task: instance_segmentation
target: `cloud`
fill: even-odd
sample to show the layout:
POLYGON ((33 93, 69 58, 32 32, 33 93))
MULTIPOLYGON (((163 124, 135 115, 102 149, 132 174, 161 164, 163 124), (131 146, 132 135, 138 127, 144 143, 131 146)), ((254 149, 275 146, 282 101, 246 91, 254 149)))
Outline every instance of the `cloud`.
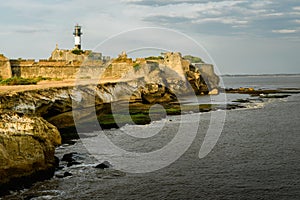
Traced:
POLYGON ((298 7, 293 7, 293 10, 300 11, 300 6, 296 6, 298 7))
POLYGON ((281 29, 279 30, 272 30, 273 33, 288 34, 292 33, 296 33, 297 31, 298 30, 288 29, 281 29))
POLYGON ((207 18, 195 20, 192 21, 192 23, 200 24, 205 23, 209 23, 211 22, 216 23, 231 24, 240 25, 244 25, 248 23, 248 21, 244 20, 240 20, 233 18, 228 17, 222 18, 224 17, 219 17, 217 18, 207 18))
POLYGON ((263 16, 268 17, 273 17, 280 16, 284 16, 284 13, 280 12, 277 12, 273 13, 268 13, 263 15, 263 16))

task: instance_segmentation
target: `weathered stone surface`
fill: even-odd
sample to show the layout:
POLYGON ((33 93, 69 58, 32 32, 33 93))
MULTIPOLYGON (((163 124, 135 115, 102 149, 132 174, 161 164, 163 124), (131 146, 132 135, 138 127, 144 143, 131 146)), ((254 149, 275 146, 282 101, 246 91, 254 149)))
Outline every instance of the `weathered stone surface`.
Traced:
POLYGON ((219 93, 218 89, 215 88, 213 89, 209 92, 209 95, 215 95, 219 94, 219 93))
POLYGON ((10 63, 8 58, 7 58, 2 54, 0 54, 0 78, 7 79, 7 78, 11 78, 12 76, 12 72, 10 63))
POLYGON ((205 83, 210 91, 214 89, 219 87, 219 85, 220 77, 215 74, 213 65, 204 63, 195 64, 195 66, 199 69, 200 73, 203 78, 205 83))
POLYGON ((54 172, 55 164, 54 152, 57 145, 61 144, 61 138, 57 128, 42 118, 40 117, 31 117, 14 113, 5 113, 0 115, 0 188, 3 189, 4 185, 9 183, 9 181, 33 175, 42 171, 49 175, 54 172))

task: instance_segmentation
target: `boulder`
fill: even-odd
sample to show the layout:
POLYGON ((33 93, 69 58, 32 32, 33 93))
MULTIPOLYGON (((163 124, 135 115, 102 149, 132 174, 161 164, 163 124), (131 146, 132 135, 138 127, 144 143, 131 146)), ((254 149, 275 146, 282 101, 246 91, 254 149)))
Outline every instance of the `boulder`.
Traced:
POLYGON ((97 165, 94 167, 100 169, 111 168, 112 166, 108 161, 104 161, 104 162, 97 165))
POLYGON ((26 185, 29 180, 49 178, 53 175, 57 162, 54 157, 55 147, 61 143, 61 138, 57 128, 42 118, 40 117, 33 117, 12 113, 5 113, 0 115, 0 193, 9 188, 13 188, 26 185), (29 177, 32 179, 25 179, 29 177))

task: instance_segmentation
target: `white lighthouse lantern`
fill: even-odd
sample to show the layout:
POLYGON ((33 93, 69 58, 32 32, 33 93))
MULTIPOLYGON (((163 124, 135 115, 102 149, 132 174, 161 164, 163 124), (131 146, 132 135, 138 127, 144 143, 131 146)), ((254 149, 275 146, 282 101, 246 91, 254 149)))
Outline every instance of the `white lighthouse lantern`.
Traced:
POLYGON ((75 50, 76 49, 81 49, 81 37, 82 33, 81 30, 81 26, 78 25, 78 23, 75 27, 73 35, 74 35, 75 50))

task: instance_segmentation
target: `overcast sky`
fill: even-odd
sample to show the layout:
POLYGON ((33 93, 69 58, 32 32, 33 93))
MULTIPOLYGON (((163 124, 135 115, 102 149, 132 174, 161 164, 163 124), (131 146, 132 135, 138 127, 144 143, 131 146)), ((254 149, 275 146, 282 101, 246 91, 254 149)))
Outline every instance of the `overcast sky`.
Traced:
MULTIPOLYGON (((184 53, 189 53, 197 56, 206 58, 202 51, 198 51, 190 45, 186 45, 185 39, 179 35, 182 33, 193 39, 205 49, 223 74, 234 74, 249 73, 253 74, 266 73, 300 73, 300 0, 230 0, 224 1, 188 0, 184 1, 174 0, 122 0, 118 1, 110 0, 31 0, 10 0, 1 2, 0 7, 1 26, 0 37, 0 53, 11 58, 48 58, 57 43, 61 49, 69 49, 74 47, 73 35, 73 26, 77 23, 81 24, 84 34, 82 38, 82 45, 84 49, 93 49, 101 42, 124 31, 129 31, 134 37, 126 41, 126 33, 120 34, 118 39, 110 38, 116 41, 123 41, 122 46, 109 49, 102 49, 104 54, 115 56, 123 50, 131 51, 136 47, 150 46, 163 49, 165 42, 175 44, 173 51, 184 49, 184 53), (154 31, 142 31, 144 27, 154 27, 167 28, 166 31, 154 31), (148 44, 143 43, 149 38, 148 44)), ((106 43, 112 46, 116 43, 106 43)))

